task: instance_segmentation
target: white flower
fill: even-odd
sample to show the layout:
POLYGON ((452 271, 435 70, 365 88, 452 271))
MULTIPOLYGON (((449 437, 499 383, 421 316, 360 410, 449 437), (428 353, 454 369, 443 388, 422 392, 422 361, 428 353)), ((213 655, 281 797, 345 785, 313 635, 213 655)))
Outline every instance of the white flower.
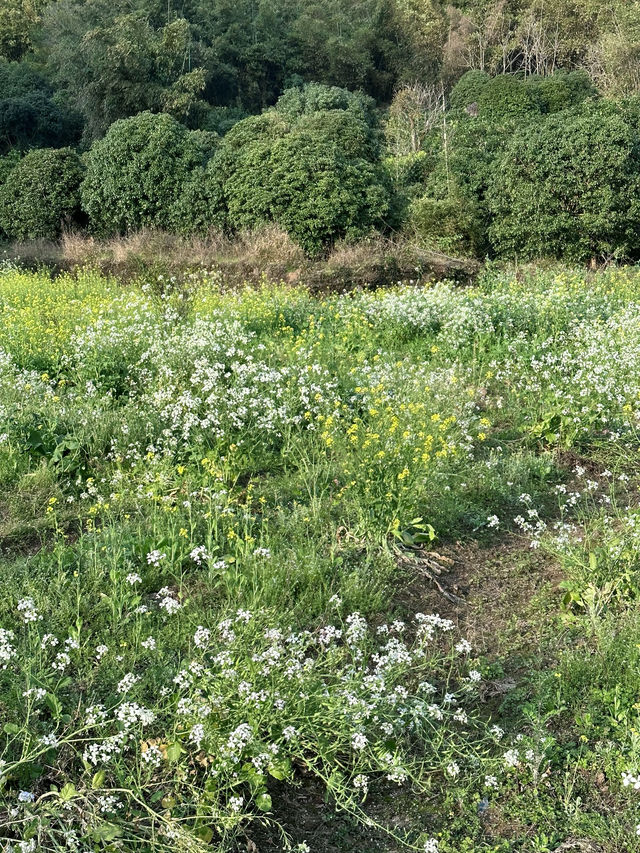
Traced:
POLYGON ((150 635, 146 640, 142 641, 141 646, 146 649, 150 650, 154 650, 156 647, 156 640, 150 635))
POLYGON ((36 701, 40 701, 42 699, 46 696, 46 690, 42 688, 30 688, 27 690, 23 691, 22 696, 25 698, 32 698, 36 701))
MULTIPOLYGON (((164 610, 170 615, 172 615, 182 607, 181 603, 174 598, 172 593, 169 592, 160 600, 159 607, 164 610)), ((158 595, 162 595, 163 591, 162 589, 158 595)))
POLYGON ((141 582, 142 580, 141 576, 137 572, 132 572, 126 575, 126 581, 132 586, 136 584, 141 582))
POLYGON ((29 597, 18 600, 17 609, 20 614, 22 619, 25 624, 31 623, 42 619, 42 616, 38 614, 35 604, 32 598, 29 597))
POLYGON ((439 844, 437 840, 433 838, 426 840, 424 847, 424 853, 439 853, 439 844))
POLYGON ((211 556, 204 545, 202 545, 194 548, 190 553, 190 557, 199 567, 207 560, 211 559, 211 556))
POLYGON ((447 773, 450 777, 455 778, 459 775, 460 771, 459 765, 455 762, 452 761, 447 765, 446 770, 447 773))
POLYGON ((358 751, 362 750, 367 746, 368 741, 367 737, 361 732, 357 732, 353 734, 351 742, 353 749, 358 751))
POLYGON ((367 776, 363 774, 359 774, 353 778, 353 785, 355 789, 362 790, 365 795, 368 790, 369 781, 367 776))
POLYGON ((481 673, 477 670, 473 669, 475 670, 470 670, 469 675, 469 680, 473 682, 477 682, 481 681, 482 677, 481 673))
POLYGON ((105 644, 101 644, 96 647, 96 656, 97 660, 99 660, 109 651, 108 646, 104 645, 105 644))
POLYGON ((469 653, 472 648, 471 644, 465 639, 462 639, 455 647, 456 651, 460 653, 469 653))
POLYGON ((232 812, 236 814, 240 812, 244 804, 244 798, 240 796, 232 796, 229 800, 229 807, 232 812))
POLYGON ((54 670, 61 672, 70 664, 71 660, 70 656, 66 652, 62 652, 57 654, 52 666, 54 670))
POLYGON ((492 775, 486 775, 484 782, 485 787, 490 788, 498 788, 498 781, 496 776, 492 775))
POLYGON ((503 756, 504 762, 506 767, 517 767, 519 764, 519 752, 515 749, 510 749, 505 752, 503 756))
POLYGON ((5 670, 8 664, 13 658, 17 657, 17 651, 12 642, 15 636, 13 632, 9 630, 0 628, 0 669, 5 670))
POLYGON ((126 693, 139 681, 139 677, 135 676, 133 673, 126 673, 120 681, 117 686, 117 692, 122 694, 126 693))
POLYGON ((202 724, 197 724, 193 726, 189 735, 189 741, 195 743, 199 749, 201 743, 205 736, 204 727, 202 724))
POLYGON ((158 746, 154 744, 149 744, 141 753, 142 760, 147 764, 158 767, 162 760, 163 755, 158 746))
POLYGON ((297 730, 292 726, 288 726, 284 728, 282 733, 285 741, 289 741, 297 736, 297 730))
POLYGON ((162 553, 156 549, 148 553, 146 557, 148 565, 157 565, 164 559, 166 559, 166 553, 162 553))
POLYGON ((21 790, 18 795, 18 802, 27 803, 34 802, 35 796, 32 792, 21 790))
POLYGON ((197 648, 205 648, 209 641, 211 633, 209 629, 207 629, 202 626, 198 626, 194 634, 194 643, 197 648))
POLYGON ((270 558, 271 552, 269 548, 260 547, 253 550, 253 555, 257 557, 270 558))
POLYGON ((488 517, 487 522, 487 526, 491 528, 498 528, 500 524, 499 518, 495 515, 492 515, 488 517))

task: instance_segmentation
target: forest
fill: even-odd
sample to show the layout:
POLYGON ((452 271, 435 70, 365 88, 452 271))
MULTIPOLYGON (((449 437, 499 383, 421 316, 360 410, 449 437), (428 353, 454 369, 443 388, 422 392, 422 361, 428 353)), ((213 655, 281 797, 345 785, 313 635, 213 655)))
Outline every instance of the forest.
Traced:
POLYGON ((256 0, 154 3, 149 0, 4 0, 0 13, 0 227, 6 241, 53 240, 74 231, 102 238, 152 228, 186 235, 219 231, 230 236, 275 222, 310 256, 320 257, 335 245, 379 233, 455 257, 522 259, 548 257, 580 262, 636 259, 640 253, 637 206, 640 106, 637 94, 640 47, 640 8, 636 2, 585 0, 505 0, 445 3, 434 0, 256 0))

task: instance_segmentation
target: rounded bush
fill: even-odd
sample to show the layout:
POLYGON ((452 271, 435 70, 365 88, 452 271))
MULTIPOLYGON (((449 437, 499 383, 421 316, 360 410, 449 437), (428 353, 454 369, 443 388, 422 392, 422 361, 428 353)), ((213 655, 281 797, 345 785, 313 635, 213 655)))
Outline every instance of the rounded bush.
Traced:
POLYGON ((91 229, 101 235, 126 232, 146 226, 176 228, 176 219, 184 208, 179 203, 185 186, 189 183, 194 170, 205 165, 212 152, 212 135, 199 132, 192 132, 168 115, 145 112, 131 118, 116 121, 111 127, 104 138, 94 143, 87 156, 87 173, 81 188, 82 204, 90 219, 91 229))
POLYGON ((481 95, 491 79, 490 75, 486 72, 475 70, 471 70, 466 72, 452 89, 449 98, 451 108, 464 110, 473 103, 477 103, 481 95))
POLYGON ((56 149, 35 149, 24 156, 9 172, 0 189, 0 226, 10 238, 19 240, 43 238, 56 240, 64 228, 77 222, 80 215, 80 196, 79 189, 83 176, 83 165, 76 152, 69 148, 56 149))
POLYGON ((302 116, 321 111, 329 111, 338 110, 352 112, 371 126, 377 125, 377 117, 374 100, 370 97, 361 92, 353 92, 344 88, 311 82, 299 87, 289 88, 281 95, 276 104, 275 110, 293 123, 302 116))
POLYGON ((198 166, 192 172, 189 178, 183 185, 182 190, 171 210, 172 218, 171 224, 172 230, 185 234, 205 234, 212 228, 223 230, 226 226, 227 222, 222 183, 218 172, 214 165, 214 160, 210 160, 206 167, 198 166))
POLYGON ((389 208, 389 194, 376 167, 365 159, 350 159, 331 142, 301 132, 291 134, 275 143, 271 155, 271 184, 273 218, 310 254, 316 253, 339 238, 350 240, 363 236, 382 223, 389 208))
POLYGON ((583 71, 576 71, 568 72, 560 71, 546 77, 535 76, 528 78, 527 84, 535 91, 543 112, 548 113, 553 113, 579 105, 587 99, 597 97, 598 93, 587 73, 583 71))
POLYGON ((640 136, 638 129, 614 103, 596 102, 576 109, 552 115, 542 122, 523 127, 512 139, 489 187, 487 200, 492 217, 489 236, 497 252, 504 256, 518 255, 524 258, 555 257, 581 261, 597 256, 637 257, 640 251, 640 136))
POLYGON ((511 75, 499 75, 490 79, 483 88, 477 100, 479 116, 489 121, 501 121, 505 119, 516 119, 523 118, 529 114, 542 112, 542 105, 536 89, 528 85, 524 79, 511 75))
POLYGON ((387 189, 371 159, 373 155, 369 128, 358 116, 343 110, 329 110, 306 114, 291 124, 276 110, 239 122, 224 138, 213 162, 213 169, 222 183, 229 225, 233 229, 252 229, 267 222, 277 222, 308 252, 314 254, 339 237, 349 238, 365 233, 381 220, 389 205, 387 189))

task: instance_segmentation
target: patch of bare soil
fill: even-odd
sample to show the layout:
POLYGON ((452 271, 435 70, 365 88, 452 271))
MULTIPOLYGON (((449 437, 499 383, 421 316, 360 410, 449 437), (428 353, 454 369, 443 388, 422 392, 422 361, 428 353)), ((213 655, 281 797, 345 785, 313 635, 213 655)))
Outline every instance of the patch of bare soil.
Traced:
POLYGON ((409 581, 397 597, 406 612, 435 612, 454 621, 463 635, 471 642, 477 653, 494 656, 523 654, 538 646, 542 634, 544 602, 561 596, 558 586, 563 577, 558 564, 547 555, 530 548, 513 535, 496 545, 487 546, 475 541, 454 544, 443 549, 437 554, 430 552, 417 552, 402 558, 402 566, 409 581))

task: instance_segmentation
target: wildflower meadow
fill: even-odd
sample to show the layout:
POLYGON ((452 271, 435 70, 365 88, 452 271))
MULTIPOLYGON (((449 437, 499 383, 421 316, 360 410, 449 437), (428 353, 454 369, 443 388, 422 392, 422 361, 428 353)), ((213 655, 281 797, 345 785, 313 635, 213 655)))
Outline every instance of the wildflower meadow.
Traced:
POLYGON ((640 850, 640 511, 638 474, 640 411, 640 271, 630 267, 591 273, 557 268, 505 272, 488 266, 473 287, 443 283, 314 296, 302 287, 271 283, 231 291, 215 271, 141 278, 126 285, 88 269, 56 276, 4 262, 0 275, 0 848, 14 853, 78 851, 418 851, 440 853, 640 850))

